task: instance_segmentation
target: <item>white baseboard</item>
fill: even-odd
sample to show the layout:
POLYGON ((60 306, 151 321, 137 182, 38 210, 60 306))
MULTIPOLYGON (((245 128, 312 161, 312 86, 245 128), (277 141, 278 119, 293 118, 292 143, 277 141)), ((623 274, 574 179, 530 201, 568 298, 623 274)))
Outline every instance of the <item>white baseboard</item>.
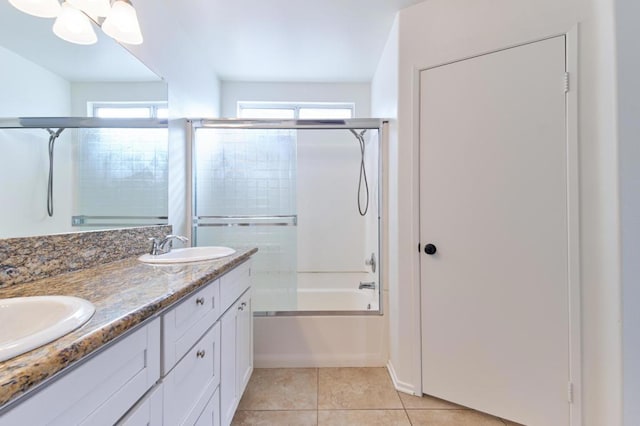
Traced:
POLYGON ((297 354, 293 355, 285 354, 276 354, 266 355, 254 354, 254 366, 257 368, 314 368, 337 367, 385 367, 385 360, 380 359, 378 354, 363 355, 345 354, 297 354))
POLYGON ((415 391, 415 386, 412 384, 400 381, 397 376, 391 360, 389 360, 386 366, 388 371, 390 375, 395 388, 398 391, 412 395, 422 396, 421 394, 415 391))

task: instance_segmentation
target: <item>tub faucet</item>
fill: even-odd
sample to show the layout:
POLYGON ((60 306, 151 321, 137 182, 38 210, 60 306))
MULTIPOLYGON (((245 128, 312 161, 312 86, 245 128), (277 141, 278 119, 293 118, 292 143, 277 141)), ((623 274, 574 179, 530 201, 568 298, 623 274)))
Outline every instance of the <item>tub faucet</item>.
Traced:
POLYGON ((358 289, 375 289, 375 281, 371 281, 373 282, 360 282, 358 289))
POLYGON ((190 240, 187 237, 175 235, 168 235, 163 238, 148 238, 152 243, 150 251, 150 255, 158 255, 165 254, 170 252, 172 248, 173 240, 179 240, 184 243, 190 240))

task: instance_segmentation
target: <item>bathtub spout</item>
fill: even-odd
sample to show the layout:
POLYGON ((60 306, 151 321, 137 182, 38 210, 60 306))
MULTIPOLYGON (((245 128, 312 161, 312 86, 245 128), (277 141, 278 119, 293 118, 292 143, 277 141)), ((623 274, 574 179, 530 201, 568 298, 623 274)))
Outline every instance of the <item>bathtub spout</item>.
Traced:
POLYGON ((371 281, 373 282, 360 282, 358 289, 375 289, 375 281, 371 281))

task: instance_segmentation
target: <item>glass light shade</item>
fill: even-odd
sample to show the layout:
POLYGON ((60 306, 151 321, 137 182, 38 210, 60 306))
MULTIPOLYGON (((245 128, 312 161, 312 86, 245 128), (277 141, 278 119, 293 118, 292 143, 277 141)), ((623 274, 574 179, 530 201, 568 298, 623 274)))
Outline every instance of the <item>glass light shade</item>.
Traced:
POLYGON ((106 34, 120 42, 128 44, 141 44, 143 39, 138 20, 136 11, 130 3, 122 0, 117 0, 112 6, 109 14, 106 18, 101 27, 106 34))
POLYGON ((105 17, 109 14, 110 10, 110 0, 67 0, 68 3, 77 8, 83 11, 89 15, 93 17, 105 17))
POLYGON ((73 43, 86 45, 97 43, 97 37, 90 20, 84 13, 64 1, 61 11, 56 20, 53 26, 53 31, 57 36, 66 41, 73 43))
POLYGON ((9 0, 9 3, 19 10, 23 12, 34 16, 46 18, 52 18, 57 17, 61 9, 58 0, 9 0))

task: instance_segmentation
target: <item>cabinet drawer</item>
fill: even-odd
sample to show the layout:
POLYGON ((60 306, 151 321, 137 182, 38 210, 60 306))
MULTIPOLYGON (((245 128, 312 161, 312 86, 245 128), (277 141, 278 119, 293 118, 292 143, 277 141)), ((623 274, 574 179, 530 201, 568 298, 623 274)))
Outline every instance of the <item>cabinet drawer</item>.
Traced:
POLYGON ((220 324, 216 323, 194 346, 165 378, 163 383, 164 425, 170 425, 193 424, 220 382, 220 324))
POLYGON ((118 341, 109 347, 31 397, 4 415, 0 416, 0 425, 12 425, 113 425, 158 381, 160 369, 160 320, 156 319, 147 325, 118 341))
POLYGON ((167 312, 162 316, 163 326, 163 356, 162 370, 165 376, 207 330, 217 320, 221 313, 220 298, 220 281, 217 280, 207 285, 167 312))
POLYGON ((220 278, 220 288, 222 311, 226 311, 250 286, 250 260, 240 265, 220 278))

